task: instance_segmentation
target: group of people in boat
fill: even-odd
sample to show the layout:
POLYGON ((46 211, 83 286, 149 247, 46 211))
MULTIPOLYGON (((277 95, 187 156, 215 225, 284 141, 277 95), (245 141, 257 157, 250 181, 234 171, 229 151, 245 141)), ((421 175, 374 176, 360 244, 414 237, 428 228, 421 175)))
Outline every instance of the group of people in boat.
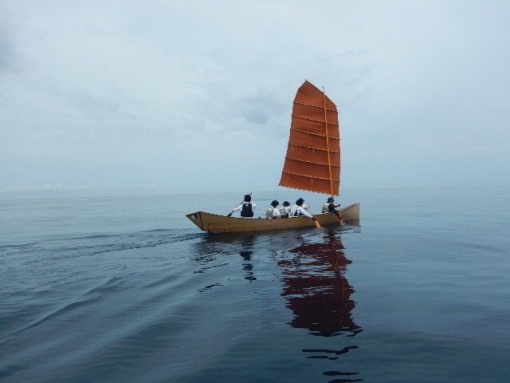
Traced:
MULTIPOLYGON (((310 212, 310 208, 303 202, 305 202, 303 198, 298 198, 292 208, 288 201, 284 201, 281 207, 279 201, 273 200, 266 211, 266 219, 272 219, 289 218, 303 216, 308 217, 315 221, 315 217, 310 212)), ((240 211, 240 216, 248 218, 254 216, 254 211, 258 205, 251 201, 251 195, 245 195, 242 203, 235 207, 233 211, 240 211)), ((322 207, 322 213, 334 213, 342 223, 342 218, 341 213, 336 209, 341 206, 339 204, 335 205, 335 201, 333 197, 329 197, 326 202, 322 207)))

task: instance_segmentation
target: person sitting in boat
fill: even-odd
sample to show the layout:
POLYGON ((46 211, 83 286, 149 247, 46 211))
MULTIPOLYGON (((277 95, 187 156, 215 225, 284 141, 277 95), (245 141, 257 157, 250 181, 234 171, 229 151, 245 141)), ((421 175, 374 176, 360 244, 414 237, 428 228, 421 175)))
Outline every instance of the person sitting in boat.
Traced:
POLYGON ((341 206, 339 205, 341 204, 335 205, 334 203, 335 201, 333 197, 328 197, 327 202, 322 207, 322 213, 332 212, 336 211, 336 208, 341 206))
POLYGON ((311 218, 317 228, 320 228, 321 226, 314 216, 307 210, 303 208, 304 202, 304 198, 300 198, 296 201, 296 205, 293 206, 293 208, 296 207, 294 214, 294 216, 298 217, 301 216, 305 216, 311 218))
POLYGON ((280 212, 281 218, 288 218, 292 215, 291 210, 292 210, 289 202, 284 200, 282 208, 281 206, 280 208, 280 212))
POLYGON ((251 201, 251 195, 245 195, 244 197, 244 201, 239 205, 235 208, 234 207, 233 211, 240 211, 241 218, 242 217, 253 217, 254 215, 254 209, 256 208, 256 204, 252 202, 251 201))
POLYGON ((305 216, 314 219, 313 215, 307 210, 310 208, 305 205, 304 204, 304 200, 303 198, 299 198, 296 202, 296 204, 292 207, 293 215, 294 216, 296 217, 301 216, 305 216), (307 208, 304 207, 306 206, 307 208))
POLYGON ((341 214, 336 208, 340 207, 340 204, 336 205, 335 206, 335 201, 333 197, 329 197, 326 204, 324 204, 322 208, 322 212, 325 213, 329 212, 335 214, 339 219, 342 224, 343 222, 342 216, 341 214))
POLYGON ((273 200, 271 203, 270 207, 266 210, 266 218, 271 219, 277 219, 281 218, 280 210, 278 208, 279 203, 277 200, 273 200))
MULTIPOLYGON (((309 212, 310 207, 308 205, 304 204, 304 200, 303 198, 299 198, 296 202, 296 204, 291 207, 291 209, 289 217, 293 216, 297 216, 296 213, 298 206, 299 206, 304 210, 307 212, 309 212), (298 205, 297 203, 298 201, 302 201, 301 205, 298 205)), ((301 214, 299 215, 304 215, 302 214, 301 214)))

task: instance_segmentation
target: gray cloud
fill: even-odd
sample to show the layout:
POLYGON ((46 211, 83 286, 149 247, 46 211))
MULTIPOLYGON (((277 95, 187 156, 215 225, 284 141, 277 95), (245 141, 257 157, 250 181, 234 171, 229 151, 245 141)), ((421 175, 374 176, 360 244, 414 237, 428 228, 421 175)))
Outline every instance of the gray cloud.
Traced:
POLYGON ((510 158, 509 91, 510 27, 506 19, 510 5, 503 1, 388 1, 380 4, 359 2, 262 1, 254 3, 227 1, 218 4, 202 1, 187 3, 122 1, 31 2, 13 0, 2 3, 0 21, 0 190, 21 190, 24 185, 118 185, 150 184, 164 186, 176 191, 203 189, 206 181, 218 188, 240 189, 251 184, 270 190, 276 184, 285 150, 293 98, 297 89, 306 78, 326 91, 339 107, 342 127, 343 187, 364 187, 502 182, 509 179, 506 164, 510 158))
POLYGON ((5 72, 14 70, 17 66, 17 60, 15 43, 9 32, 8 20, 7 18, 8 14, 5 5, 0 5, 0 77, 4 71, 5 72))

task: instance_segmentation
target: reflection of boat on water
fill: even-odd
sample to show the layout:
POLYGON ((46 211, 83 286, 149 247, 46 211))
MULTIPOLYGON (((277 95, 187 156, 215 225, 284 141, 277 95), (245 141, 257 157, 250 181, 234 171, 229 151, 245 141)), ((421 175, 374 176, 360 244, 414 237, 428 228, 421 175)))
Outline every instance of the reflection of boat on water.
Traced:
MULTIPOLYGON (((339 236, 343 231, 332 228, 315 232, 305 229, 296 235, 296 231, 272 233, 259 235, 235 234, 204 235, 197 252, 207 263, 207 273, 229 264, 233 266, 238 276, 223 274, 223 278, 206 279, 209 288, 228 285, 235 298, 226 300, 229 310, 236 313, 239 307, 234 304, 249 299, 258 312, 247 310, 243 320, 251 322, 251 326, 262 329, 257 335, 268 342, 265 347, 272 348, 275 343, 283 344, 286 353, 299 351, 313 371, 318 369, 333 382, 361 382, 360 373, 353 369, 345 369, 351 355, 357 358, 355 336, 363 330, 354 321, 352 314, 356 304, 352 297, 354 290, 345 277, 347 266, 352 262, 346 257, 343 244, 339 236), (241 288, 239 282, 244 279, 256 293, 257 299, 252 299, 252 295, 246 295, 245 287, 241 288), (281 332, 281 323, 287 323, 296 335, 289 344, 288 332, 281 332), (275 315, 282 320, 276 327, 271 327, 264 333, 268 320, 274 321, 275 315), (267 299, 271 300, 269 314, 263 312, 267 307, 267 299), (264 288, 264 299, 258 294, 264 288), (274 284, 274 276, 282 282, 274 284), (289 320, 288 309, 294 314, 289 320), (278 265, 276 273, 272 260, 278 265), (340 365, 334 361, 339 361, 343 367, 339 370, 340 365), (278 300, 278 294, 284 298, 278 300)), ((259 346, 265 341, 256 341, 259 346)))
POLYGON ((245 280, 256 281, 254 257, 257 253, 269 251, 279 255, 272 257, 280 269, 282 286, 282 295, 286 300, 286 306, 293 311, 294 317, 290 323, 291 327, 306 329, 313 335, 329 337, 339 335, 354 336, 362 330, 353 320, 352 313, 356 303, 352 298, 354 291, 345 275, 348 266, 352 261, 346 257, 340 235, 341 231, 333 228, 329 228, 310 236, 308 230, 302 230, 296 239, 295 231, 262 235, 242 234, 221 234, 205 236, 200 244, 201 248, 199 252, 204 260, 213 260, 215 256, 235 255, 240 256, 242 268, 245 272, 245 280))
POLYGON ((335 231, 328 231, 327 236, 327 242, 302 244, 288 251, 296 255, 293 259, 279 260, 278 264, 282 271, 283 291, 282 295, 286 298, 288 307, 294 312, 294 319, 290 322, 291 327, 308 329, 312 335, 329 336, 341 335, 354 336, 362 329, 353 322, 352 313, 355 303, 351 296, 354 291, 347 280, 344 274, 346 267, 351 261, 345 257, 341 240, 335 237, 335 231))
MULTIPOLYGON (((337 107, 325 94, 309 82, 305 81, 298 90, 293 103, 292 119, 287 151, 279 185, 294 189, 303 190, 335 196, 340 194, 340 133, 337 107)), ((253 232, 292 229, 307 227, 313 227, 317 224, 307 217, 297 217, 289 219, 271 219, 239 218, 214 214, 198 211, 185 216, 202 230, 213 233, 244 232, 253 232)), ((354 222, 359 221, 360 213, 360 203, 355 203, 340 209, 344 222, 354 222)), ((339 225, 339 219, 336 214, 328 213, 315 214, 316 221, 320 226, 339 225)))

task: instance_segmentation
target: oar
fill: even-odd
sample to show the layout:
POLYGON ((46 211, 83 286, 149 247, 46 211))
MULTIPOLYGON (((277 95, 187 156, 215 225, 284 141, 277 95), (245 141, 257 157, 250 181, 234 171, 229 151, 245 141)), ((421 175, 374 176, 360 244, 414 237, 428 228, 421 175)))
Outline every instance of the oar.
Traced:
POLYGON ((314 218, 312 218, 313 221, 316 227, 317 228, 321 228, 321 226, 318 221, 314 218))
MULTIPOLYGON (((234 212, 236 210, 233 210, 226 216, 230 217, 231 217, 231 216, 234 212)), ((244 199, 238 204, 238 205, 243 203, 244 201, 244 199)), ((251 197, 252 192, 250 192, 249 194, 251 197)))

